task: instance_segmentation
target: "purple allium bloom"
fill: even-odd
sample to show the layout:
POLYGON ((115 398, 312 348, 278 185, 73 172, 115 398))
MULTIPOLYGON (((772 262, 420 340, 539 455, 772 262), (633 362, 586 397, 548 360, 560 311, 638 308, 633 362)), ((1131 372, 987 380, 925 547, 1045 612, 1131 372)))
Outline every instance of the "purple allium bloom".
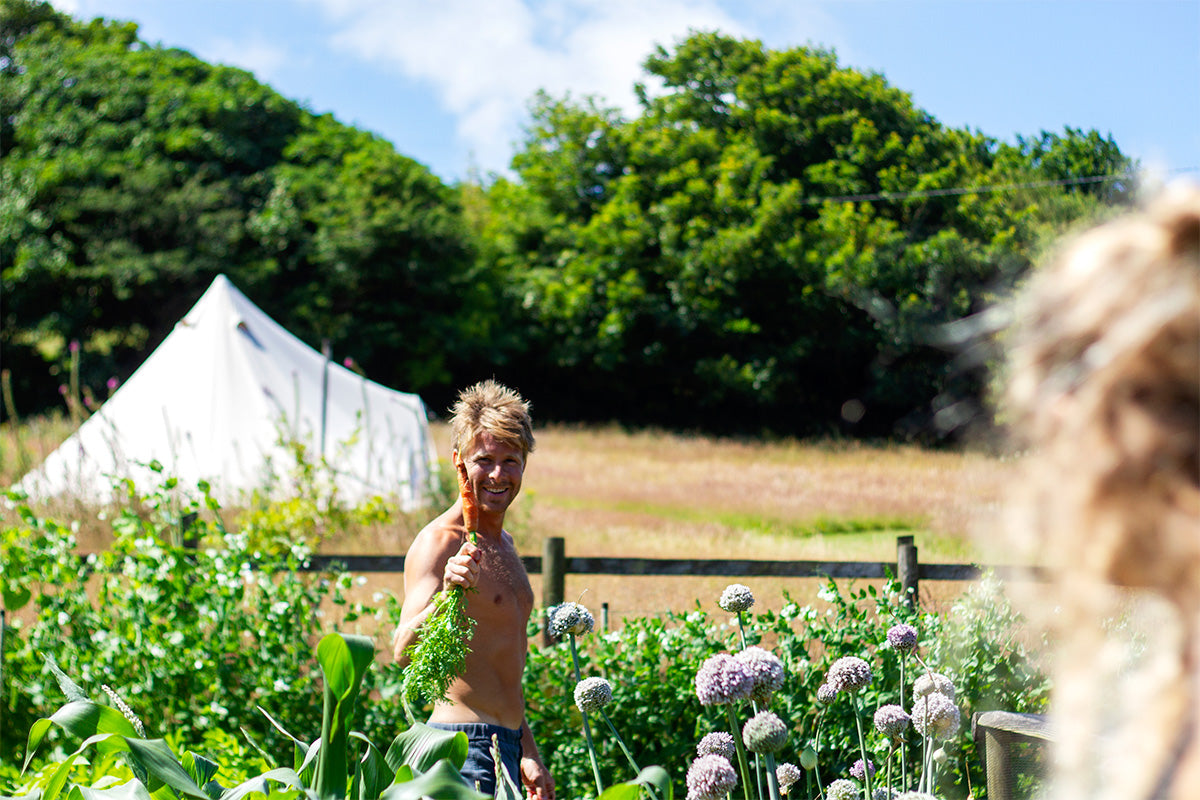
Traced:
POLYGON ((803 774, 800 769, 796 765, 786 762, 778 764, 776 768, 776 777, 779 788, 781 794, 788 794, 790 787, 799 781, 803 774))
POLYGON ((754 679, 735 658, 727 653, 719 653, 710 657, 702 664, 695 677, 695 686, 698 697, 702 705, 725 705, 749 698, 754 686, 754 679))
POLYGON ((737 775, 730 761, 722 756, 711 754, 696 758, 689 767, 686 777, 687 793, 688 800, 719 800, 732 791, 737 785, 737 775))
POLYGON ((577 636, 592 632, 594 626, 594 617, 588 609, 580 604, 572 602, 566 602, 552 607, 549 611, 549 628, 552 635, 560 637, 570 633, 577 636))
POLYGON ((786 743, 788 731, 786 726, 778 716, 770 711, 761 711, 745 723, 743 727, 743 741, 749 751, 758 754, 779 752, 786 743))
POLYGON ((817 700, 820 704, 827 705, 831 703, 835 700, 838 693, 837 689, 827 683, 823 683, 817 690, 817 700))
POLYGON ((826 800, 858 800, 859 792, 859 787, 853 781, 846 779, 839 779, 832 782, 826 789, 826 800))
POLYGON ((922 736, 927 736, 936 740, 947 740, 958 732, 961 721, 960 711, 950 698, 938 692, 931 692, 915 701, 911 714, 912 724, 922 736))
POLYGON ((895 704, 887 704, 876 710, 874 717, 874 725, 879 732, 890 739, 895 739, 902 735, 909 725, 911 721, 910 715, 900 706, 895 704))
POLYGON ((825 682, 839 692, 845 691, 853 693, 870 684, 873 678, 871 668, 865 660, 852 656, 848 656, 839 659, 832 664, 827 674, 825 682))
POLYGON ((736 746, 732 735, 727 732, 719 731, 705 735, 697 745, 697 755, 701 756, 713 754, 720 755, 732 762, 736 755, 736 746))
POLYGON ((731 613, 736 613, 749 610, 753 605, 755 601, 753 593, 747 586, 740 584, 731 584, 724 589, 718 602, 719 606, 724 610, 731 613))
POLYGON ((574 690, 574 698, 576 706, 585 713, 591 713, 600 709, 612 702, 612 689, 610 683, 602 677, 589 677, 578 682, 574 690))
POLYGON ((866 779, 868 773, 873 777, 876 771, 873 761, 867 760, 864 768, 864 761, 860 758, 850 767, 850 775, 855 778, 861 781, 866 779))
POLYGON ((772 695, 783 687, 785 670, 782 661, 772 653, 760 647, 749 646, 734 656, 752 677, 754 681, 751 698, 762 704, 766 703, 772 695))
POLYGON ((118 385, 118 381, 116 377, 110 377, 106 382, 106 389, 110 392, 114 391, 118 385))
POLYGON ((918 635, 917 630, 911 625, 902 623, 893 626, 888 630, 886 636, 888 644, 894 649, 902 654, 912 653, 917 648, 918 635))
POLYGON ((915 679, 913 686, 913 697, 914 701, 925 695, 936 692, 944 695, 954 701, 956 694, 956 690, 952 681, 944 675, 936 672, 924 672, 915 679))

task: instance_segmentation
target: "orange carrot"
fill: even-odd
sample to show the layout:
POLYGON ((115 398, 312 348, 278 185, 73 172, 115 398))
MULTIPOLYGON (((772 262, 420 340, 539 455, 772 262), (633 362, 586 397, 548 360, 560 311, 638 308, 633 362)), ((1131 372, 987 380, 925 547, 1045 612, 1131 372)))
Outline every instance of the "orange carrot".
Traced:
POLYGON ((478 523, 478 508, 473 489, 469 483, 466 466, 460 462, 457 468, 458 482, 462 501, 464 525, 468 532, 474 533, 477 529, 478 523))

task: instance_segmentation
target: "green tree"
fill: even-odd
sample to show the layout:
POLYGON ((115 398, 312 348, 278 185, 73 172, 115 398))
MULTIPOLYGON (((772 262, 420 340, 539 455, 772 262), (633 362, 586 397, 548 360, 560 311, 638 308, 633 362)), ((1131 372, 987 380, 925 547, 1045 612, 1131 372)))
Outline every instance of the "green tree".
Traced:
POLYGON ((974 132, 946 129, 881 76, 841 67, 831 51, 809 48, 769 51, 758 42, 699 32, 645 60, 651 90, 639 85, 642 114, 628 121, 591 98, 582 103, 539 96, 524 149, 512 159, 517 181, 494 183, 487 253, 511 276, 533 332, 526 375, 531 394, 550 394, 557 414, 628 421, 733 431, 807 433, 837 426, 843 402, 856 400, 866 412, 856 430, 875 434, 956 429, 958 416, 938 412, 978 397, 981 388, 945 348, 942 327, 983 310, 1027 269, 1045 236, 1123 196, 1120 189, 1071 198, 1071 187, 1046 184, 1087 173, 1127 171, 1129 165, 1111 141, 1077 131, 1007 146, 974 132), (985 187, 1029 185, 1018 193, 985 187))
POLYGON ((5 298, 0 346, 17 383, 18 405, 31 412, 53 403, 74 342, 79 342, 83 384, 98 389, 110 376, 130 373, 218 274, 224 273, 285 325, 316 347, 327 338, 338 353, 353 356, 373 378, 410 390, 446 390, 456 374, 489 357, 486 343, 498 314, 486 270, 476 267, 455 191, 379 138, 309 112, 238 69, 209 65, 188 53, 142 43, 132 22, 78 21, 26 0, 2 0, 4 81, 0 89, 5 131, 0 171, 6 190, 0 202, 0 283, 5 298))

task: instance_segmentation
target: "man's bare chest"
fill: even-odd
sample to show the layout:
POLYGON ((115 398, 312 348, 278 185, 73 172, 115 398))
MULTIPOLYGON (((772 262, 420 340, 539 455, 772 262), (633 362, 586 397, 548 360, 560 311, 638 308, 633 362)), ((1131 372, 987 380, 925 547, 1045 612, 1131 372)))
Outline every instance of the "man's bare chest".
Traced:
POLYGON ((479 590, 476 600, 479 606, 477 616, 487 616, 515 612, 527 617, 533 606, 533 592, 522 562, 515 549, 506 543, 487 542, 480 545, 481 552, 479 590))

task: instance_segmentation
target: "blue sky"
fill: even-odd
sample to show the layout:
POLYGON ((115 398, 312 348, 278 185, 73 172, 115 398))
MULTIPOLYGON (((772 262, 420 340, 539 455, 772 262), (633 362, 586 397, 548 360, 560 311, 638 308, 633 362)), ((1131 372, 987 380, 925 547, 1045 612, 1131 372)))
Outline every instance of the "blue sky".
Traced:
POLYGON ((636 114, 632 85, 644 77, 639 65, 658 43, 669 48, 693 27, 762 40, 770 49, 817 45, 835 50, 842 65, 880 73, 946 126, 971 128, 1005 141, 1071 126, 1111 135, 1123 151, 1158 173, 1200 177, 1200 0, 658 0, 52 0, 57 7, 85 20, 97 16, 136 21, 144 41, 188 50, 205 60, 244 67, 286 96, 317 112, 377 133, 448 181, 464 178, 472 168, 485 173, 505 171, 521 137, 529 99, 539 87, 557 96, 597 94, 608 104, 636 114))

